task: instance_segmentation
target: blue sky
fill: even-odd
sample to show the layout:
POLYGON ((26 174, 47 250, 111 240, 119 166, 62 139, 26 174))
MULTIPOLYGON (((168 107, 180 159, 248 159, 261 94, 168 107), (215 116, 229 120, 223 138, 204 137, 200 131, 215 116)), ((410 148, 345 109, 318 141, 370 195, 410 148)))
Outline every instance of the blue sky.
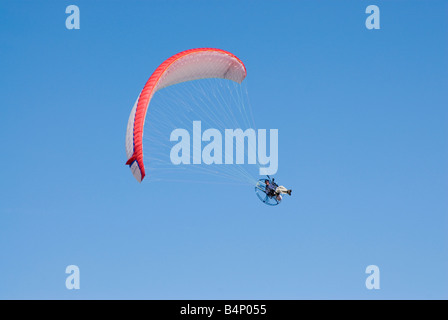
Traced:
POLYGON ((448 172, 447 115, 448 91, 448 5, 446 1, 60 1, 8 1, 0 1, 0 136, 3 156, 0 171, 0 299, 447 299, 448 294, 448 172), (124 137, 129 113, 138 93, 154 69, 164 60, 179 51, 199 47, 215 47, 228 50, 243 60, 248 70, 247 87, 258 128, 279 128, 279 164, 277 180, 295 191, 275 209, 262 204, 248 186, 207 185, 145 180, 139 185, 125 165, 124 137), (65 29, 65 7, 76 3, 81 10, 81 30, 65 29), (76 264, 81 270, 81 290, 65 289, 65 266, 76 264), (381 9, 381 30, 365 29, 365 8, 374 3, 381 9), (381 290, 367 290, 365 268, 374 263, 381 271, 381 290))

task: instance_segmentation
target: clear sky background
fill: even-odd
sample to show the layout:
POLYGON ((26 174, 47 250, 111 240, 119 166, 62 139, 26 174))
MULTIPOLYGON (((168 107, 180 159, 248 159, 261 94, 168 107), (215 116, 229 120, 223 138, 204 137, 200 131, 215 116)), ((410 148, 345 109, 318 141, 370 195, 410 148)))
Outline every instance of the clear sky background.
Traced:
POLYGON ((0 299, 448 299, 448 124, 448 2, 442 1, 70 1, 0 1, 0 139, 2 150, 0 173, 0 299), (199 47, 215 47, 231 51, 245 62, 248 72, 247 85, 258 128, 279 128, 279 164, 277 180, 295 191, 276 208, 263 205, 248 186, 209 185, 165 182, 136 182, 127 166, 124 141, 128 117, 135 99, 153 70, 164 60, 179 51, 199 47), (65 29, 65 7, 76 3, 81 10, 81 30, 65 29), (365 8, 372 3, 381 9, 381 30, 367 30, 365 8), (372 263, 380 268, 380 290, 365 289, 365 268, 372 263), (81 290, 67 290, 65 268, 74 263, 81 271, 81 290))

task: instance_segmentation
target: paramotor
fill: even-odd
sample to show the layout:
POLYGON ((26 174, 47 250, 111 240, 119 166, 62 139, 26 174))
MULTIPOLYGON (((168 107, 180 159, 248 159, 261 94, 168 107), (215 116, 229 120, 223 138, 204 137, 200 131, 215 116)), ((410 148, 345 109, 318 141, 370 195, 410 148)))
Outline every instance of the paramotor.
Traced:
POLYGON ((270 179, 259 179, 255 187, 255 192, 257 196, 261 201, 267 205, 274 206, 278 205, 281 201, 277 200, 277 196, 275 195, 271 195, 267 194, 265 180, 269 180, 270 183, 275 183, 270 179))

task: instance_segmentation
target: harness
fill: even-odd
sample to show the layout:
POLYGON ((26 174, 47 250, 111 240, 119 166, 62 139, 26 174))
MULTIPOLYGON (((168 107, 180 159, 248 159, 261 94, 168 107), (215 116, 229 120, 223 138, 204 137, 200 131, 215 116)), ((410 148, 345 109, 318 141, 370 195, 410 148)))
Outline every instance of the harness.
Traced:
POLYGON ((275 188, 270 188, 266 187, 267 191, 266 189, 266 193, 269 197, 273 197, 277 195, 276 194, 275 190, 278 186, 275 182, 271 182, 270 180, 270 185, 271 185, 275 188))

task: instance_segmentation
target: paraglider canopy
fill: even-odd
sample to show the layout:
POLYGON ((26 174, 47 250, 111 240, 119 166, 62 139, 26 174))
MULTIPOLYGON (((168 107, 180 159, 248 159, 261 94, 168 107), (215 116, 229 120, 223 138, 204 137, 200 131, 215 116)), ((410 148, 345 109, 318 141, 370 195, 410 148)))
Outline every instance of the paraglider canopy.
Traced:
POLYGON ((143 129, 149 105, 154 94, 159 90, 175 84, 194 80, 214 78, 218 78, 225 79, 240 83, 246 78, 246 70, 244 65, 241 60, 231 53, 223 50, 211 48, 199 48, 184 51, 177 54, 164 61, 154 72, 149 79, 140 94, 132 109, 128 122, 126 137, 126 151, 128 159, 126 164, 130 166, 132 172, 137 181, 141 182, 145 176, 145 169, 143 161, 143 129))

